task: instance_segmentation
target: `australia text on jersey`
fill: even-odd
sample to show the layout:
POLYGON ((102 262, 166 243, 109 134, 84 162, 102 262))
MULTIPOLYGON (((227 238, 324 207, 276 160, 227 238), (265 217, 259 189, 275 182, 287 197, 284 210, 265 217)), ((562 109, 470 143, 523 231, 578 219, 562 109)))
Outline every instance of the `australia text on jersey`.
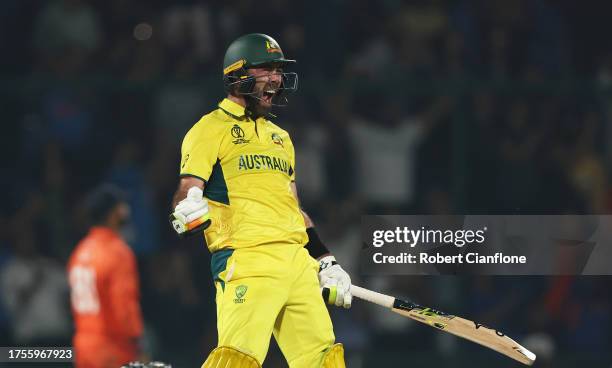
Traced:
POLYGON ((281 171, 289 175, 290 167, 287 161, 273 156, 269 156, 260 154, 249 154, 247 155, 240 155, 238 165, 238 170, 270 169, 275 170, 281 171))

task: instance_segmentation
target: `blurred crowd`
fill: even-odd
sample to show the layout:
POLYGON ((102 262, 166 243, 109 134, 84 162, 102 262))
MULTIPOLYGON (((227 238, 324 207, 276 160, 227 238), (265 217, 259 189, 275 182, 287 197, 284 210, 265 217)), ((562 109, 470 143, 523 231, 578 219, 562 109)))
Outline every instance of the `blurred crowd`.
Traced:
MULTIPOLYGON (((323 239, 357 281, 478 319, 532 341, 544 358, 566 351, 582 351, 594 360, 612 346, 612 297, 608 278, 493 278, 361 277, 357 268, 360 240, 359 223, 361 214, 444 214, 453 213, 556 214, 609 213, 612 209, 611 173, 612 163, 612 52, 604 46, 612 33, 606 3, 591 7, 575 1, 523 0, 417 0, 241 1, 151 0, 16 0, 0 2, 0 103, 2 113, 0 200, 0 345, 70 344, 71 324, 64 270, 66 258, 85 231, 80 204, 86 193, 99 182, 113 182, 128 193, 133 219, 124 235, 139 257, 146 327, 145 346, 158 359, 191 366, 201 362, 216 341, 215 311, 208 256, 200 240, 178 241, 166 221, 171 198, 177 183, 181 139, 189 128, 222 99, 221 65, 226 46, 239 35, 258 31, 275 37, 287 57, 297 59, 300 88, 286 109, 278 110, 276 122, 291 133, 296 147, 297 182, 302 203, 318 225, 323 239)), ((453 357, 471 347, 357 304, 352 312, 334 311, 337 336, 347 345, 349 366, 357 368, 375 364, 367 358, 386 351, 390 357, 410 349, 453 357)), ((280 366, 278 351, 271 352, 269 367, 280 366)))

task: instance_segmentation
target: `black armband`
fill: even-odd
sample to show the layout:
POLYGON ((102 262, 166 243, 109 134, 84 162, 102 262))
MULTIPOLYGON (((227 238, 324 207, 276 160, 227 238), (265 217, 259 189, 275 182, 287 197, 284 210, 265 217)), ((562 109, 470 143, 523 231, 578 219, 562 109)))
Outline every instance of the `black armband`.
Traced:
POLYGON ((305 247, 308 251, 311 257, 316 259, 325 254, 330 253, 326 246, 322 242, 319 237, 314 227, 311 227, 306 229, 307 234, 309 239, 305 247))

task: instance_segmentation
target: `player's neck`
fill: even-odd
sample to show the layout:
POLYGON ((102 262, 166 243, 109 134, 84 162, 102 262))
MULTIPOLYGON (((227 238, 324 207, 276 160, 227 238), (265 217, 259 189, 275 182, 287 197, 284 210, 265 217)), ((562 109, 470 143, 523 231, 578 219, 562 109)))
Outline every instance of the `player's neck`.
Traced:
POLYGON ((261 117, 265 117, 269 115, 274 116, 268 111, 258 111, 259 109, 255 106, 249 105, 245 96, 239 96, 228 94, 227 99, 236 103, 245 108, 245 114, 249 117, 254 120, 261 117))
POLYGON ((244 97, 245 96, 236 96, 231 94, 227 94, 227 99, 240 105, 243 107, 246 107, 246 101, 244 97))

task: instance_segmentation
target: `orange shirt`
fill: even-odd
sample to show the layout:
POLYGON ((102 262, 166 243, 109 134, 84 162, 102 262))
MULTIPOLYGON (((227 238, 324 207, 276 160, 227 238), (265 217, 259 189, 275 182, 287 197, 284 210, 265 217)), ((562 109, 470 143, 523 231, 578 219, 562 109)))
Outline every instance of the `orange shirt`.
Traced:
MULTIPOLYGON (((101 227, 93 227, 84 239, 82 239, 70 257, 68 265, 68 274, 71 291, 71 304, 76 327, 75 342, 75 347, 79 339, 85 340, 108 341, 121 345, 123 343, 129 345, 142 334, 143 326, 139 300, 139 284, 136 259, 132 251, 119 235, 109 228, 101 227)), ((127 345, 126 349, 131 350, 127 345)))

